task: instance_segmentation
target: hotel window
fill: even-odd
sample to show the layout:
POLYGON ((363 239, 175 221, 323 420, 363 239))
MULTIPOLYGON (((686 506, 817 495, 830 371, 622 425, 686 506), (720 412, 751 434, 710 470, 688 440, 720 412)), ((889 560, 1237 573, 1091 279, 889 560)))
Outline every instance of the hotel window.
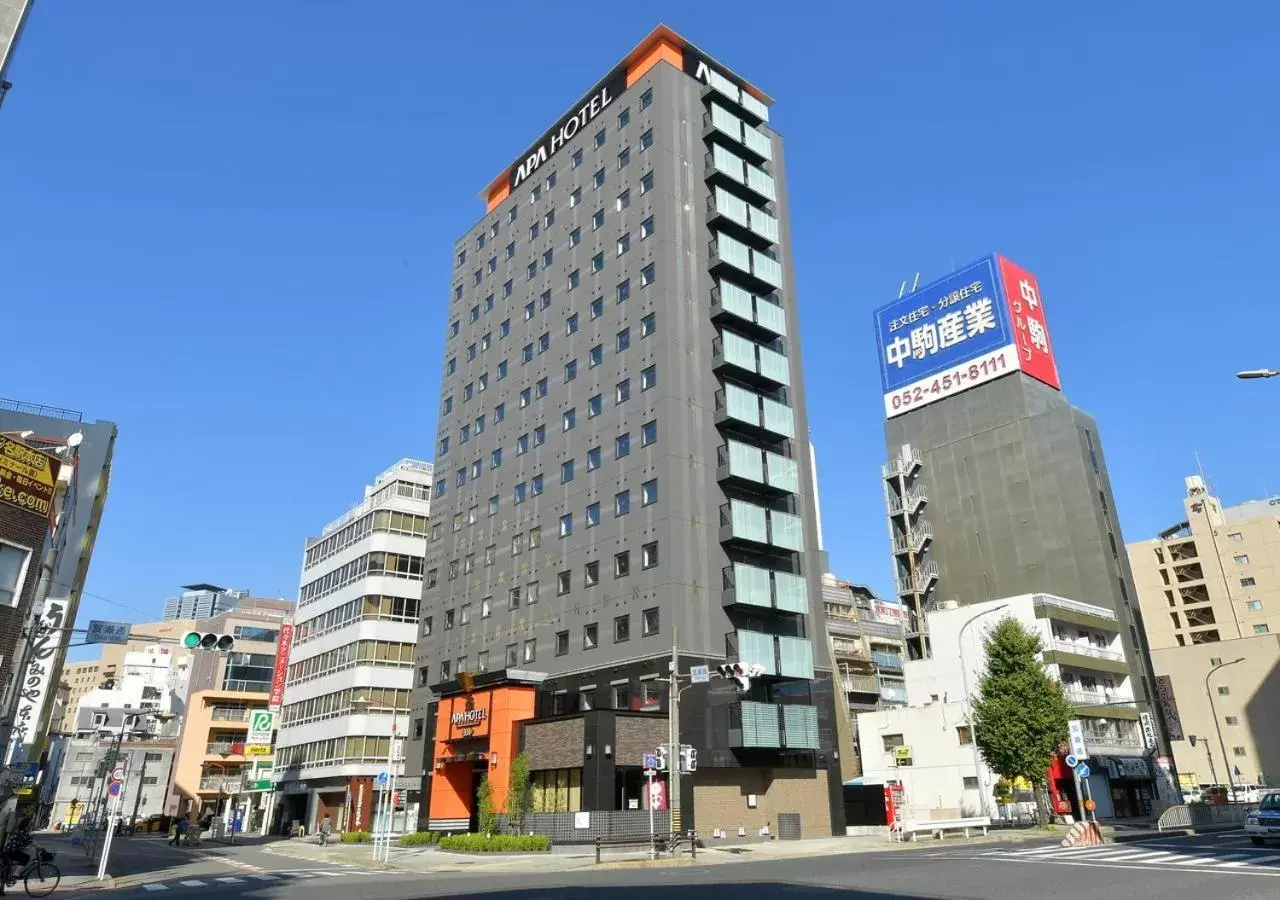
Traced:
POLYGON ((451 357, 446 364, 446 375, 453 375, 456 371, 456 357, 451 357))
MULTIPOLYGON (((482 271, 478 269, 473 272, 473 285, 480 285, 482 278, 482 271)), ((474 317, 471 321, 475 321, 478 316, 478 307, 474 307, 472 311, 474 317)))
POLYGON ((590 449, 587 453, 587 470, 592 471, 599 468, 601 464, 601 448, 598 446, 590 449))
POLYGON ((513 285, 513 280, 509 280, 504 283, 503 288, 503 294, 504 298, 512 295, 514 286, 513 285))
POLYGON ((606 176, 606 172, 603 167, 597 170, 593 178, 593 183, 596 188, 600 187, 604 185, 606 176))
POLYGON ((630 442, 629 433, 625 433, 615 438, 615 458, 620 459, 629 455, 630 449, 630 442))
POLYGON ((493 420, 496 424, 505 420, 505 403, 499 403, 494 407, 493 420))
POLYGON ((572 535, 573 531, 573 513, 567 513, 559 517, 559 536, 562 538, 572 535))
POLYGON ((487 263, 486 268, 487 274, 491 274, 496 271, 497 263, 497 257, 495 256, 489 259, 487 263))
POLYGON ((536 397, 541 398, 545 397, 548 392, 548 382, 546 377, 539 379, 535 386, 535 393, 536 397))
POLYGON ((630 287, 629 278, 619 283, 616 287, 616 299, 619 303, 624 302, 629 299, 630 293, 630 287))
POLYGON ((643 317, 640 324, 641 330, 641 339, 647 337, 654 333, 656 329, 656 313, 650 313, 643 317))
MULTIPOLYGON (((496 515, 499 509, 499 498, 496 494, 489 499, 488 510, 488 515, 492 516, 496 515)), ((485 564, 492 564, 491 561, 485 564)))
POLYGON ((606 132, 603 128, 595 135, 594 144, 597 149, 605 145, 606 139, 606 132))
POLYGON ((534 301, 530 301, 524 305, 524 320, 527 321, 531 320, 535 313, 536 307, 534 301))
POLYGON ((623 551, 614 555, 614 578, 620 578, 627 577, 630 573, 630 558, 629 551, 623 551))
POLYGON ((471 607, 469 603, 463 603, 459 610, 459 625, 466 625, 470 624, 471 618, 471 607))
POLYGON ((476 358, 477 352, 477 348, 475 343, 468 345, 467 350, 467 360, 472 361, 476 358))
POLYGON ((644 424, 641 429, 641 446, 648 446, 657 441, 657 422, 654 420, 644 424))
POLYGON ((490 225, 489 236, 492 238, 496 238, 499 233, 499 225, 496 220, 490 225))
POLYGON ((640 192, 642 195, 647 193, 653 188, 654 180, 653 172, 651 171, 642 176, 640 183, 640 192))
POLYGON ((448 680, 451 676, 451 663, 447 659, 440 662, 440 676, 441 680, 448 680))
POLYGON ((643 92, 640 99, 639 108, 643 110, 647 108, 651 105, 653 99, 651 87, 643 92))
POLYGON ((619 128, 622 128, 629 124, 630 118, 630 112, 629 107, 624 109, 619 113, 617 121, 619 128))
POLYGON ((555 656, 561 656, 567 655, 569 650, 569 631, 556 632, 555 639, 555 656))
POLYGON ((525 598, 526 606, 531 605, 537 602, 539 598, 539 582, 533 581, 526 584, 526 589, 525 598))
POLYGON ((1224 721, 1226 725, 1233 726, 1237 726, 1239 723, 1239 717, 1229 715, 1224 717, 1224 721))
POLYGON ((545 214, 544 221, 544 228, 549 228, 554 225, 555 219, 555 212, 553 208, 545 214))
POLYGON ((529 545, 530 549, 535 549, 541 546, 541 527, 535 527, 530 529, 529 536, 529 545))
POLYGON ((447 609, 445 615, 444 630, 450 630, 454 627, 455 621, 455 610, 451 609, 447 609))
POLYGON ((657 386, 656 366, 650 366, 642 370, 641 375, 641 390, 644 391, 657 386))
POLYGON ((1241 587, 1251 587, 1256 586, 1256 579, 1253 577, 1246 577, 1240 579, 1240 583, 1241 587))
POLYGON ((616 385, 615 392, 615 404, 621 404, 628 400, 630 396, 630 384, 629 379, 624 379, 616 385))
POLYGON ((655 233, 655 226, 654 219, 652 216, 642 221, 640 233, 641 239, 645 239, 655 233))
POLYGON ((656 279, 656 273, 655 264, 651 263, 641 269, 641 286, 646 287, 653 283, 656 279))
POLYGON ((500 340, 510 335, 510 320, 506 318, 500 325, 500 340))
POLYGON ((514 496, 514 503, 518 505, 526 500, 527 496, 527 487, 525 482, 520 482, 515 485, 513 490, 514 496))
POLYGON ((460 320, 455 320, 450 324, 449 335, 450 338, 457 337, 460 332, 460 320))
POLYGON ((460 267, 465 264, 467 256, 467 252, 465 248, 457 252, 457 259, 456 263, 458 267, 460 267))
POLYGON ((630 637, 630 616, 625 614, 614 618, 614 642, 619 643, 628 641, 630 637))
POLYGON ((535 447, 544 444, 546 439, 546 425, 540 425, 535 427, 533 434, 533 444, 535 447))
POLYGON ((1246 608, 1250 611, 1262 611, 1263 607, 1263 604, 1261 600, 1248 600, 1246 603, 1246 608))
POLYGON ((504 360, 497 365, 497 380, 502 380, 506 378, 508 373, 508 361, 504 360))
POLYGON ((587 406, 588 414, 588 418, 593 418, 601 413, 602 409, 602 395, 597 394, 589 398, 587 406))
POLYGON ((619 194, 616 200, 616 210, 621 211, 629 207, 630 203, 630 193, 629 189, 619 194))
POLYGON ((590 587, 599 583, 599 561, 592 561, 585 564, 584 573, 584 586, 590 587))
POLYGON ((600 524, 600 504, 596 502, 589 504, 586 508, 586 527, 590 528, 600 524))
POLYGON ((604 225, 605 217, 604 209, 599 209, 593 214, 592 221, 592 226, 593 230, 600 228, 604 225))
POLYGON ((516 442, 516 455, 519 456, 524 454, 528 451, 529 443, 528 433, 518 435, 516 442))
POLYGON ((538 350, 539 354, 546 352, 549 348, 550 342, 550 336, 549 332, 544 332, 539 336, 538 343, 538 350))
POLYGON ((575 169, 582 163, 583 157, 583 151, 579 149, 574 151, 571 157, 571 168, 575 169))
POLYGON ((541 199, 542 191, 542 185, 535 185, 532 194, 531 198, 531 202, 535 202, 541 199))
POLYGON ((553 262, 553 250, 549 249, 542 254, 542 266, 546 268, 551 266, 553 262))
POLYGON ((581 240, 581 233, 580 228, 575 228, 570 232, 569 239, 569 247, 572 248, 577 246, 581 240))
POLYGON ((574 460, 570 459, 562 463, 561 483, 564 484, 573 481, 574 477, 574 460))
POLYGON ((599 344, 592 347, 589 352, 589 367, 594 367, 600 365, 602 361, 603 352, 602 345, 599 344))
POLYGON ((515 221, 518 215, 518 207, 514 206, 508 209, 508 222, 510 223, 515 221))
POLYGON ((629 251, 630 247, 630 235, 629 232, 624 234, 618 239, 616 247, 617 255, 622 255, 629 251))
POLYGON ((564 377, 565 384, 574 380, 577 378, 577 360, 572 360, 565 364, 564 377))
POLYGON ((603 315, 603 297, 597 297, 592 302, 590 306, 590 317, 593 319, 603 315))
POLYGON ((580 271, 576 269, 569 273, 567 284, 567 290, 571 291, 577 288, 580 282, 580 271))
POLYGON ((529 663, 534 662, 536 657, 536 639, 526 639, 523 645, 523 663, 529 663))
POLYGON ((642 483, 641 490, 642 506, 652 505, 658 501, 658 481, 655 479, 642 483))
POLYGON ((491 345, 491 333, 487 332, 482 337, 480 343, 480 351, 483 352, 488 350, 491 345))
POLYGON ((642 636, 650 636, 658 632, 660 619, 658 608, 652 608, 642 611, 642 636))
POLYGON ((524 532, 513 535, 511 542, 511 552, 512 556, 521 554, 523 552, 524 536, 524 532))
POLYGON ((532 280, 536 275, 537 269, 537 265, 536 261, 528 264, 527 271, 527 279, 532 280))
POLYGON ((631 498, 629 490, 625 490, 615 494, 615 517, 620 517, 629 514, 631 498))
POLYGON ((617 155, 617 165, 619 170, 625 168, 630 162, 630 148, 625 148, 617 155))
POLYGON ((444 398, 442 405, 442 414, 447 415, 451 413, 453 409, 453 396, 448 396, 444 398))
POLYGON ((641 551, 641 557, 642 569, 647 569, 655 567, 658 563, 659 557, 658 542, 651 542, 642 546, 641 551))
MULTIPOLYGON (((531 480, 531 494, 534 496, 538 496, 543 493, 544 487, 543 475, 537 474, 531 480)), ((531 532, 531 540, 532 536, 533 532, 531 532)))
POLYGON ((557 595, 562 596, 571 592, 571 571, 562 571, 557 574, 557 595))
POLYGON ((1236 565, 1247 565, 1249 562, 1249 558, 1247 554, 1233 556, 1233 560, 1236 565))
POLYGON ((1269 633, 1269 626, 1266 624, 1255 624, 1251 627, 1253 628, 1253 633, 1257 635, 1265 634, 1269 633))
POLYGON ((583 649, 586 650, 594 649, 598 644, 598 623, 591 623, 584 626, 583 631, 583 649))
POLYGON ((493 598, 491 596, 482 598, 481 603, 481 619, 491 617, 492 611, 492 602, 493 598))
POLYGON ((539 299, 539 309, 544 310, 550 308, 552 300, 551 290, 547 290, 542 292, 539 299))
MULTIPOLYGON (((505 249, 505 259, 510 260, 515 256, 516 246, 514 241, 508 244, 505 249)), ((485 300, 491 309, 492 307, 492 294, 485 300)))
POLYGON ((531 402, 532 396, 530 388, 525 388, 520 392, 519 399, 519 408, 523 409, 529 406, 531 402))
MULTIPOLYGON (((477 652, 477 671, 483 673, 488 671, 488 650, 477 652)), ((422 738, 421 730, 419 728, 416 737, 422 738)), ((420 723, 423 720, 415 720, 420 723)))
POLYGON ((629 328, 624 328, 616 334, 616 351, 620 352, 629 348, 630 344, 630 333, 629 328))
POLYGON ((513 668, 519 664, 518 653, 518 644, 508 644, 505 649, 505 663, 508 668, 513 668))
POLYGON ((521 596, 521 590, 519 586, 508 589, 508 608, 512 610, 519 608, 521 596))

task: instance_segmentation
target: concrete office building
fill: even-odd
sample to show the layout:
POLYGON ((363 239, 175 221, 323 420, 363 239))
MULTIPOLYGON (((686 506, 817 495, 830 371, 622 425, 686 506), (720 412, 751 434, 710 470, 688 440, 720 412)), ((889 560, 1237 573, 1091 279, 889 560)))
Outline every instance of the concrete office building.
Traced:
MULTIPOLYGON (((1132 668, 1133 695, 1138 712, 1153 712, 1153 681, 1137 598, 1126 556, 1096 421, 1063 397, 1045 321, 1043 300, 1035 276, 1001 256, 976 262, 877 311, 875 316, 886 411, 885 437, 890 460, 883 473, 898 590, 911 611, 907 634, 915 658, 946 657, 958 652, 954 646, 939 646, 928 634, 926 613, 944 601, 966 606, 1020 594, 1047 594, 1103 608, 1115 614, 1122 654, 1132 668)), ((1177 794, 1166 770, 1169 745, 1162 739, 1148 762, 1159 762, 1160 802, 1171 802, 1177 794)))
POLYGON ((247 590, 223 588, 215 585, 202 583, 183 586, 183 592, 177 597, 166 599, 162 616, 166 620, 188 620, 203 621, 233 610, 239 602, 250 595, 247 590))
MULTIPOLYGON (((279 725, 276 779, 283 827, 296 821, 311 830, 327 815, 340 830, 369 830, 376 805, 375 777, 389 767, 401 775, 404 763, 395 749, 408 728, 413 663, 430 509, 431 463, 404 458, 381 473, 365 488, 363 500, 306 541, 297 616, 294 623, 279 725)), ((399 827, 417 820, 418 786, 402 784, 399 827)))
POLYGON ((1187 477, 1183 519, 1154 538, 1129 544, 1127 549, 1144 618, 1161 702, 1183 788, 1216 784, 1271 784, 1280 779, 1280 729, 1274 713, 1280 703, 1280 496, 1224 508, 1199 475, 1187 477), (1194 748, 1188 737, 1197 736, 1194 748))
POLYGON ((829 834, 839 799, 833 700, 823 628, 816 523, 812 485, 781 138, 770 127, 770 98, 663 26, 648 36, 485 191, 488 212, 458 240, 446 320, 433 519, 418 654, 409 773, 423 775, 430 828, 460 830, 475 825, 475 790, 485 773, 503 798, 511 754, 523 747, 534 771, 535 803, 557 840, 589 840, 603 824, 648 831, 642 757, 667 741, 668 667, 676 645, 681 674, 695 664, 760 663, 766 672, 743 697, 728 680, 695 685, 681 697, 679 739, 697 750, 697 773, 681 780, 679 828, 771 827, 829 834))

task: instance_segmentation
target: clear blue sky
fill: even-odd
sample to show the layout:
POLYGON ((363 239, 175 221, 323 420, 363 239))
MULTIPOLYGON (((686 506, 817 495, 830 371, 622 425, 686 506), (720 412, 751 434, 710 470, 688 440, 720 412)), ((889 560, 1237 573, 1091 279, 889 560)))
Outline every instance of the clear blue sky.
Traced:
POLYGON ((1127 540, 1145 537, 1179 517, 1183 478, 1199 458, 1226 502, 1280 492, 1276 464, 1280 382, 1236 382, 1234 369, 1280 364, 1274 261, 1279 239, 1274 5, 1252 3, 1247 14, 1154 2, 1044 7, 1026 3, 617 3, 598 16, 579 4, 444 4, 425 0, 73 3, 38 3, 8 77, 16 84, 0 114, 0 301, 7 332, 0 395, 70 407, 120 423, 115 477, 87 589, 128 609, 87 597, 81 616, 143 618, 182 582, 207 581, 295 597, 302 541, 356 500, 366 479, 401 456, 431 457, 453 240, 481 215, 478 191, 661 19, 775 96, 774 124, 785 136, 810 414, 818 449, 827 543, 838 574, 887 589, 890 569, 880 485, 882 411, 870 313, 918 271, 926 281, 987 252, 1002 252, 1039 275, 1066 396, 1099 418, 1127 540))

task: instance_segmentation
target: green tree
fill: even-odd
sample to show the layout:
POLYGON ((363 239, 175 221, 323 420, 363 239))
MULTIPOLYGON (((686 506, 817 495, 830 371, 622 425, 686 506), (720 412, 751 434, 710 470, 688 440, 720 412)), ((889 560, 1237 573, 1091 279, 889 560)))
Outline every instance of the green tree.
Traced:
POLYGON ((1010 781, 1022 777, 1032 784, 1043 823, 1049 820, 1043 792, 1047 769, 1062 742, 1067 738, 1071 709, 1057 683, 1048 677, 1039 655, 1044 648, 1040 637, 1013 618, 1004 618, 986 639, 986 667, 973 703, 974 739, 985 762, 994 771, 1010 781))
POLYGON ((528 756, 522 751, 512 761, 506 804, 507 823, 515 834, 522 834, 524 819, 531 807, 531 782, 528 756))
POLYGON ((498 819, 493 800, 491 784, 488 778, 484 776, 478 789, 479 823, 479 832, 487 836, 491 836, 498 830, 498 819))

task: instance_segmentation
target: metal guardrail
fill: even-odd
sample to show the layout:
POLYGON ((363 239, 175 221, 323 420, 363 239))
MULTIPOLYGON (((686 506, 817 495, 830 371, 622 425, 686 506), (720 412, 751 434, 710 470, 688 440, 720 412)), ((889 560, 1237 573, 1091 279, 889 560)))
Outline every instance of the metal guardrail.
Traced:
POLYGON ((1235 827, 1243 824, 1248 814, 1259 807, 1257 803, 1244 803, 1212 804, 1197 803, 1177 805, 1166 809, 1160 816, 1157 822, 1157 829, 1161 831, 1182 828, 1235 827))
POLYGON ((79 411, 10 399, 0 398, 0 409, 21 413, 36 415, 78 422, 83 422, 83 413, 79 411))
POLYGON ((603 849, 615 847, 649 847, 652 856, 667 855, 675 856, 680 853, 683 845, 688 845, 691 858, 696 858, 698 838, 694 832, 687 835, 646 835, 629 838, 595 839, 595 863, 600 864, 603 849))

